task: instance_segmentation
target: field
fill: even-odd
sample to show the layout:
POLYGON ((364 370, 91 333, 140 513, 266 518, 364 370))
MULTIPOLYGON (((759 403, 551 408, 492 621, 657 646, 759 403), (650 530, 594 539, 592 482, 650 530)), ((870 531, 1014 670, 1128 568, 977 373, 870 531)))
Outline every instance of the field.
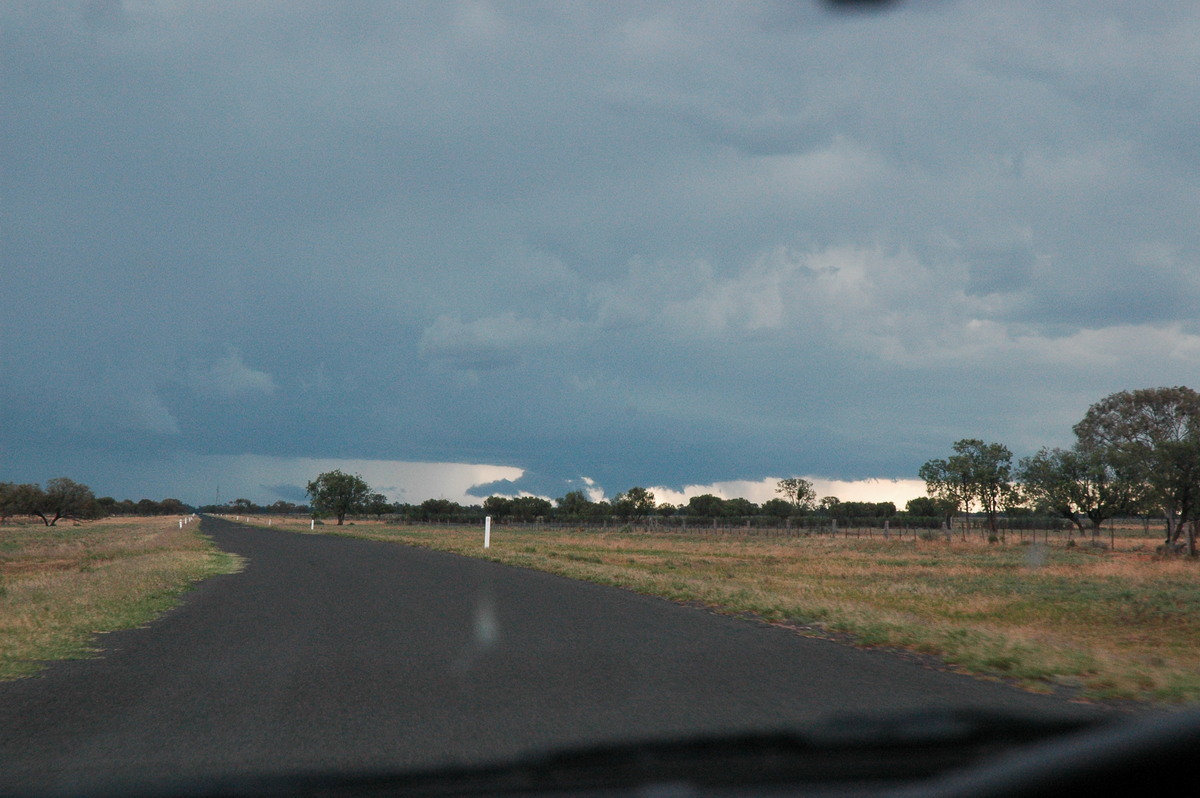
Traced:
POLYGON ((34 674, 46 660, 87 657, 96 652, 95 634, 143 625, 176 603, 180 594, 193 582, 215 574, 238 570, 237 558, 217 551, 208 540, 198 534, 196 523, 180 528, 177 516, 133 519, 117 519, 79 524, 64 520, 52 528, 36 523, 8 523, 0 528, 0 680, 34 674))
MULTIPOLYGON (((801 634, 838 638, 859 645, 904 649, 938 666, 1011 681, 1029 689, 1094 700, 1176 703, 1200 700, 1200 564, 1181 557, 1156 557, 1157 531, 1144 538, 1141 528, 1120 530, 1100 546, 1051 539, 1049 545, 1010 538, 1006 544, 989 544, 978 536, 950 539, 860 537, 776 537, 739 534, 493 528, 491 549, 482 549, 483 528, 391 526, 367 521, 341 527, 317 526, 319 532, 352 535, 440 549, 620 587, 791 627, 801 634)), ((308 532, 309 522, 271 520, 274 526, 308 532)))

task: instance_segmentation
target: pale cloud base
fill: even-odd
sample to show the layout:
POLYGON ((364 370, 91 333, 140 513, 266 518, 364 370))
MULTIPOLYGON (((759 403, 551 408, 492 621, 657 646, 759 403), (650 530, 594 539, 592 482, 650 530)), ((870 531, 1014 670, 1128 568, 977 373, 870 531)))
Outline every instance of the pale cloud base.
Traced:
MULTIPOLYGON (((418 504, 428 499, 447 499, 465 506, 479 505, 483 498, 470 492, 478 487, 503 481, 516 482, 524 476, 524 469, 505 465, 332 458, 183 454, 171 458, 124 465, 118 480, 80 471, 80 476, 102 495, 136 499, 174 497, 195 505, 228 502, 241 497, 263 506, 282 500, 306 504, 305 486, 319 474, 334 469, 358 475, 390 501, 418 504)), ((923 481, 910 479, 871 479, 844 481, 809 476, 818 497, 835 496, 844 501, 894 502, 899 510, 911 499, 926 494, 923 481)), ((733 480, 687 486, 680 490, 659 486, 648 487, 659 504, 685 505, 694 496, 710 494, 726 499, 742 497, 759 505, 779 496, 776 490, 778 476, 757 480, 733 480)), ((580 478, 584 492, 591 501, 612 500, 600 484, 587 477, 580 478)), ((500 495, 532 495, 526 491, 510 494, 500 491, 500 495)))
POLYGON ((124 475, 124 481, 133 487, 127 489, 131 497, 175 497, 194 504, 224 503, 237 498, 245 498, 257 504, 268 505, 279 500, 306 503, 305 486, 320 473, 336 469, 361 476, 374 490, 385 495, 388 500, 418 504, 427 499, 446 499, 465 505, 479 504, 480 500, 468 494, 470 488, 500 480, 517 480, 524 474, 523 469, 509 466, 459 463, 438 463, 361 459, 275 457, 245 454, 241 455, 180 455, 166 462, 149 462, 124 475))
MULTIPOLYGON (((903 509, 908 500, 926 495, 924 481, 911 479, 867 479, 850 481, 825 479, 820 477, 810 476, 804 478, 812 482, 818 499, 828 496, 834 496, 843 501, 882 502, 893 502, 898 509, 903 509)), ((780 478, 771 477, 758 481, 741 480, 718 482, 707 485, 690 485, 679 491, 661 487, 650 488, 658 504, 686 505, 692 497, 709 494, 725 499, 744 498, 758 504, 781 497, 776 490, 780 478)))

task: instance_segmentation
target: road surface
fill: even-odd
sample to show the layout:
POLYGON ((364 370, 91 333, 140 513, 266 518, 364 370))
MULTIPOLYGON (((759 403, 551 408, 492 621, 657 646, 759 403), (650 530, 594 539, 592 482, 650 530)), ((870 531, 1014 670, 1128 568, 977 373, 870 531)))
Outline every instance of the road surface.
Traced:
POLYGON ((187 595, 183 603, 147 628, 105 635, 100 659, 55 664, 38 677, 0 684, 0 790, 89 786, 113 780, 148 780, 289 771, 409 768, 496 761, 535 751, 644 738, 790 726, 841 711, 879 712, 933 706, 999 707, 1051 714, 1086 710, 1064 702, 933 669, 890 653, 857 649, 624 591, 438 552, 368 541, 256 529, 206 517, 201 528, 223 548, 248 558, 244 572, 209 579, 187 595))

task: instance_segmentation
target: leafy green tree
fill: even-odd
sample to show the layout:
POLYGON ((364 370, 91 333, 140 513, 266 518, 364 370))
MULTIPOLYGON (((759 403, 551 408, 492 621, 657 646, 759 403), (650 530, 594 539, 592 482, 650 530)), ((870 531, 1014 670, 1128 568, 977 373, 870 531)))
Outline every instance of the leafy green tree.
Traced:
POLYGON ((252 501, 246 498, 235 498, 229 505, 231 511, 240 514, 249 514, 254 512, 258 509, 252 501))
POLYGON ((509 497, 494 495, 486 498, 482 504, 485 514, 494 518, 498 521, 512 514, 513 512, 513 500, 509 497))
POLYGON ((284 500, 278 500, 264 509, 268 513, 282 515, 302 513, 307 512, 310 508, 284 500))
POLYGON ((925 481, 928 497, 943 507, 950 508, 948 515, 968 514, 971 508, 972 494, 967 473, 950 459, 930 459, 920 467, 918 473, 920 478, 925 481))
POLYGON ((655 507, 655 499, 653 493, 642 487, 632 487, 627 491, 618 495, 614 503, 614 507, 618 515, 625 520, 632 518, 643 518, 651 514, 655 507))
POLYGON ((607 500, 602 500, 588 504, 587 509, 587 517, 599 521, 611 518, 615 511, 613 504, 607 500))
POLYGON ((373 492, 367 497, 365 510, 370 514, 376 516, 377 520, 393 510, 393 506, 383 493, 373 492))
POLYGON ((989 531, 994 535, 997 531, 997 517, 1006 504, 1013 500, 1015 495, 1012 470, 1012 452, 1004 445, 997 443, 986 443, 977 439, 966 439, 955 444, 955 450, 967 460, 976 498, 987 520, 989 531))
POLYGON ((42 489, 37 484, 20 484, 8 482, 0 483, 0 524, 4 523, 9 517, 15 516, 32 515, 35 507, 42 495, 42 489))
POLYGON ((706 518, 716 518, 724 515, 725 500, 712 494, 702 494, 690 498, 687 507, 687 515, 706 518))
POLYGON ((778 498, 769 500, 763 504, 761 508, 764 513, 772 517, 782 520, 789 518, 792 515, 794 508, 791 502, 778 498))
POLYGON ((357 474, 351 475, 338 470, 321 473, 316 479, 307 483, 307 493, 311 501, 313 512, 322 515, 331 515, 337 518, 337 525, 343 525, 346 514, 359 513, 364 511, 372 491, 368 484, 357 474))
POLYGON ((456 502, 442 498, 428 499, 422 502, 418 509, 418 515, 425 521, 437 520, 450 520, 462 514, 464 508, 456 502))
POLYGON ((827 511, 831 517, 843 521, 879 521, 892 518, 896 513, 896 506, 891 502, 834 501, 829 503, 827 511))
POLYGON ((803 478, 794 477, 780 480, 777 484, 776 492, 780 494, 792 504, 796 511, 804 511, 811 510, 816 499, 815 489, 811 482, 803 478))
POLYGON ((927 461, 918 472, 925 483, 930 497, 950 504, 964 513, 969 513, 976 503, 985 515, 990 533, 996 535, 998 516, 1001 510, 1015 495, 1012 479, 1012 452, 1000 443, 985 443, 979 439, 962 439, 953 444, 954 454, 948 458, 927 461))
POLYGON ((159 502, 160 511, 165 515, 185 515, 192 510, 180 500, 175 498, 165 498, 159 502))
POLYGON ((737 518, 743 518, 757 514, 758 507, 752 502, 742 497, 735 497, 725 501, 723 511, 726 516, 737 518))
POLYGON ((1024 498, 1038 508, 1052 512, 1071 521, 1082 534, 1086 532, 1084 520, 1089 520, 1093 538, 1098 536, 1104 521, 1117 515, 1132 510, 1141 490, 1137 482, 1128 478, 1102 450, 1078 444, 1070 450, 1042 448, 1037 454, 1020 460, 1017 477, 1024 498))
POLYGON ((893 502, 888 501, 886 502, 880 502, 876 503, 876 517, 886 519, 894 518, 897 514, 898 510, 893 502))
POLYGON ((553 508, 550 501, 541 497, 533 496, 518 496, 512 500, 513 514, 521 520, 526 522, 545 517, 550 514, 553 508))
POLYGON ((557 500, 557 513, 561 518, 578 519, 589 515, 592 504, 583 492, 578 490, 569 492, 557 500))
POLYGON ((1190 555, 1196 555, 1196 527, 1200 510, 1200 394, 1187 387, 1162 387, 1115 393, 1092 405, 1074 430, 1081 445, 1096 451, 1118 471, 1143 487, 1143 501, 1158 508, 1167 522, 1167 547, 1174 546, 1185 526, 1188 530, 1187 547, 1190 555))
POLYGON ((116 500, 110 496, 101 497, 96 500, 97 507, 100 517, 106 517, 116 514, 118 508, 116 500))
POLYGON ((40 490, 29 499, 31 513, 41 518, 46 526, 55 526, 58 520, 96 518, 100 512, 94 494, 88 486, 64 477, 49 480, 44 491, 40 490))
POLYGON ((905 511, 908 515, 925 518, 941 518, 948 526, 954 514, 958 511, 957 505, 946 501, 932 498, 928 497, 918 497, 907 501, 905 511))
POLYGON ((934 500, 926 496, 927 497, 917 497, 908 501, 905 506, 905 512, 912 516, 931 517, 939 514, 934 500))

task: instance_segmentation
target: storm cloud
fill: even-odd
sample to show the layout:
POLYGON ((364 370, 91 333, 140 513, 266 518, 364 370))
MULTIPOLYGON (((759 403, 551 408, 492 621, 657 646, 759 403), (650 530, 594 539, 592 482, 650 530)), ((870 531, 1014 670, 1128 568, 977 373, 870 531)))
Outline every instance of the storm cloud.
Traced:
POLYGON ((500 2, 225 4, 170 2, 7 3, 0 7, 0 214, 0 480, 37 481, 67 473, 104 493, 141 495, 149 472, 162 492, 207 502, 216 463, 238 462, 248 498, 273 501, 301 479, 246 475, 244 463, 377 462, 484 465, 479 482, 555 496, 583 484, 614 494, 633 485, 732 485, 797 474, 836 480, 906 479, 962 436, 1001 441, 1020 454, 1065 443, 1088 404, 1117 389, 1196 383, 1200 365, 1200 81, 1200 11, 1190 2, 1053 4, 1029 3, 900 3, 881 14, 834 14, 826 3, 562 3, 500 2))

